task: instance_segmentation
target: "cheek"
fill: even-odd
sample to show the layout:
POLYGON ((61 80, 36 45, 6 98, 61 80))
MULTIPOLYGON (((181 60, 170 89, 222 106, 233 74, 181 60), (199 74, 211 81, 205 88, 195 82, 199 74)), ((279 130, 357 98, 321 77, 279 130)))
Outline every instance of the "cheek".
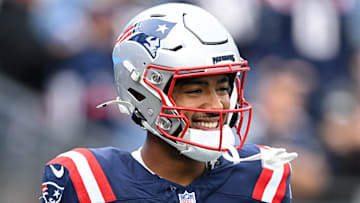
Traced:
POLYGON ((184 114, 190 125, 191 126, 192 126, 191 123, 192 114, 193 116, 194 112, 190 111, 182 111, 183 115, 184 114))
POLYGON ((186 103, 186 99, 185 101, 184 97, 177 95, 173 95, 172 98, 176 105, 181 107, 185 107, 186 103))
POLYGON ((223 95, 222 102, 222 103, 224 107, 224 109, 229 109, 230 107, 230 96, 228 95, 224 96, 223 95))
MULTIPOLYGON (((172 98, 174 102, 175 102, 177 106, 182 107, 191 107, 193 106, 189 106, 189 102, 191 104, 187 98, 186 100, 184 95, 179 95, 175 93, 175 94, 172 95, 172 98)), ((194 112, 190 111, 180 111, 185 115, 186 119, 190 122, 189 123, 191 127, 191 118, 194 112)))
POLYGON ((195 105, 199 103, 199 102, 198 98, 190 98, 185 96, 187 95, 176 95, 178 94, 174 95, 173 94, 172 98, 177 106, 182 107, 196 108, 197 106, 195 105))

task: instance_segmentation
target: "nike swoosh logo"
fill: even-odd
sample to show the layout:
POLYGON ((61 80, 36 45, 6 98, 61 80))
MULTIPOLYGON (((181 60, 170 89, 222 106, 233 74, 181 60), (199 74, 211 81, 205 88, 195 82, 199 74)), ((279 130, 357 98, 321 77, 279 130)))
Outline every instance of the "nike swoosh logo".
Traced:
POLYGON ((58 171, 53 165, 50 165, 50 167, 55 176, 59 179, 63 177, 62 176, 64 175, 64 168, 62 165, 61 167, 58 171))

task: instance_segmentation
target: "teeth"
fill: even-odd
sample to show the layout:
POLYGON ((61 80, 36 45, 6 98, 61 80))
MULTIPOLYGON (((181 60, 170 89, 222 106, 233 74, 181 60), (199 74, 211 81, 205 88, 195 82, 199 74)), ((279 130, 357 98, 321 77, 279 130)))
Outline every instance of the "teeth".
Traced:
POLYGON ((218 125, 218 121, 214 122, 205 122, 203 121, 198 123, 201 127, 210 128, 216 128, 218 125))

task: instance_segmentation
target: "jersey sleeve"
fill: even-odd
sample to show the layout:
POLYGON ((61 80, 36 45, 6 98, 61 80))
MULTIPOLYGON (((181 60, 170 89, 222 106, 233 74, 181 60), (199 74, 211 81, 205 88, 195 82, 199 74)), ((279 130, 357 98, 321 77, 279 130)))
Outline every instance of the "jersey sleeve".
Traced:
POLYGON ((47 164, 44 170, 42 188, 42 193, 41 198, 43 203, 54 202, 64 203, 67 202, 79 202, 77 196, 70 178, 69 172, 66 167, 60 164, 47 164))
POLYGON ((290 184, 291 176, 291 165, 292 164, 288 163, 289 170, 289 174, 287 178, 286 184, 285 188, 286 187, 285 195, 282 201, 282 203, 290 203, 292 199, 291 182, 290 184))
POLYGON ((91 150, 83 148, 77 148, 59 155, 54 159, 47 163, 44 174, 42 190, 42 196, 43 202, 64 202, 68 203, 77 202, 83 203, 94 202, 111 202, 116 200, 116 197, 103 170, 101 165, 91 150))
MULTIPOLYGON (((291 202, 292 197, 290 184, 291 174, 291 167, 290 162, 287 161, 280 165, 279 166, 278 162, 271 167, 264 167, 264 163, 259 176, 256 182, 255 186, 253 190, 252 198, 265 202, 280 203, 287 203, 291 202)), ((269 148, 258 146, 262 152, 260 152, 264 154, 269 148)), ((273 156, 273 159, 277 159, 276 156, 273 156)))
POLYGON ((287 163, 283 165, 284 166, 274 170, 263 168, 254 188, 252 198, 265 202, 281 203, 286 203, 291 202, 291 193, 290 184, 291 170, 290 165, 291 164, 287 163))

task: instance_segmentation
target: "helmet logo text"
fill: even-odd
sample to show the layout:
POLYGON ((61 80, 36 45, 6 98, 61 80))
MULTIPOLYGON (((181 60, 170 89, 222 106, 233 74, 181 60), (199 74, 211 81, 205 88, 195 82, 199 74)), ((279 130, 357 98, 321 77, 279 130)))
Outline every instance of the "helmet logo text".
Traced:
POLYGON ((216 64, 223 61, 230 61, 234 62, 235 60, 234 56, 232 53, 231 55, 227 55, 221 56, 212 57, 213 64, 216 64))

